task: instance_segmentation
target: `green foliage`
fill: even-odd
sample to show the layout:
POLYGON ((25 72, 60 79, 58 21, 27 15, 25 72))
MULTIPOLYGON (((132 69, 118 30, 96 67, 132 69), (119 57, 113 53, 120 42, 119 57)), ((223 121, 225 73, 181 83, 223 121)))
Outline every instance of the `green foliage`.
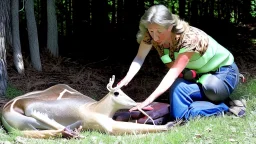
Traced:
POLYGON ((145 2, 145 9, 148 9, 151 5, 149 1, 145 1, 144 4, 145 2))
MULTIPOLYGON (((110 21, 112 21, 112 17, 113 11, 109 11, 108 13, 108 17, 110 21)), ((108 6, 110 9, 113 5, 113 1, 112 0, 108 0, 108 6)))
POLYGON ((9 84, 7 88, 6 94, 7 98, 9 98, 10 99, 23 94, 23 92, 21 91, 9 84))
POLYGON ((253 18, 255 18, 256 16, 256 0, 251 0, 251 8, 250 13, 253 18))
MULTIPOLYGON (((176 1, 172 1, 172 8, 173 6, 172 12, 176 13, 177 14, 178 14, 179 8, 179 0, 174 0, 176 1)), ((169 6, 170 6, 170 5, 169 4, 169 6)))
POLYGON ((230 15, 231 15, 230 20, 231 23, 235 23, 236 21, 235 15, 233 10, 230 15))

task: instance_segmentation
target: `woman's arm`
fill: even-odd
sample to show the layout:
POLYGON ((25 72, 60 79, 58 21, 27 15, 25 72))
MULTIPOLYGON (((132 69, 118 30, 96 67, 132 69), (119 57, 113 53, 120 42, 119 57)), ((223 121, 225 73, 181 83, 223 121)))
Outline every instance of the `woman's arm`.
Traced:
POLYGON ((138 51, 136 56, 132 62, 128 71, 126 75, 121 82, 118 83, 118 86, 122 87, 124 85, 126 86, 133 78, 137 73, 140 69, 142 65, 143 64, 145 59, 152 47, 152 45, 150 44, 146 44, 145 42, 141 41, 138 51))
MULTIPOLYGON (((190 59, 194 53, 192 52, 184 52, 186 53, 179 54, 179 55, 175 61, 172 66, 164 77, 159 85, 151 95, 143 102, 140 105, 136 106, 142 108, 144 107, 151 103, 157 98, 161 95, 171 86, 178 76, 181 73, 188 63, 190 59)), ((133 108, 130 110, 135 110, 136 108, 137 107, 133 108)))

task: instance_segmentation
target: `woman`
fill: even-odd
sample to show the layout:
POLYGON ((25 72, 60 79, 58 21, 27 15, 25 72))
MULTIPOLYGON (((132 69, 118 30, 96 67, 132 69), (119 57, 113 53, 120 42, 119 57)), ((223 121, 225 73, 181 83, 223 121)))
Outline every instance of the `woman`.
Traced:
POLYGON ((146 100, 130 110, 130 111, 135 110, 138 108, 142 108, 153 102, 153 101, 170 88, 170 113, 173 118, 178 119, 184 118, 187 114, 191 105, 196 101, 200 101, 204 100, 214 103, 221 103, 228 99, 230 95, 234 90, 236 88, 239 81, 239 71, 237 66, 234 61, 234 57, 229 51, 200 29, 191 26, 186 22, 180 19, 177 15, 171 14, 167 7, 160 5, 155 5, 150 7, 141 18, 139 27, 139 31, 137 35, 137 40, 140 44, 137 54, 130 66, 126 76, 117 84, 121 87, 127 85, 133 78, 140 69, 145 59, 152 47, 157 50, 162 61, 169 69, 159 85, 146 100), (194 70, 199 77, 196 81, 187 80, 183 78, 179 78, 180 73, 185 69, 194 70))

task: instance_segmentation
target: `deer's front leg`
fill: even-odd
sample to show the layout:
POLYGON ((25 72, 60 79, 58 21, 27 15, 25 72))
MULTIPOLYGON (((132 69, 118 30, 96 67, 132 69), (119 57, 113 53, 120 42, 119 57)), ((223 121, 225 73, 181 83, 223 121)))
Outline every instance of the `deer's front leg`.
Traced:
POLYGON ((128 134, 151 133, 165 131, 169 130, 177 124, 177 123, 170 122, 165 125, 156 125, 144 124, 129 122, 116 121, 112 119, 99 114, 100 115, 94 114, 96 115, 91 115, 92 120, 96 123, 95 127, 93 127, 93 124, 87 124, 90 125, 92 129, 97 129, 97 124, 99 125, 108 133, 116 135, 123 134, 128 134))
POLYGON ((53 130, 46 130, 38 132, 36 133, 38 134, 33 134, 33 131, 24 131, 25 136, 30 137, 28 136, 36 137, 40 137, 45 138, 52 136, 62 135, 64 137, 69 137, 67 138, 74 137, 80 137, 79 134, 80 129, 78 132, 76 132, 69 128, 81 128, 78 126, 81 126, 81 122, 79 121, 74 123, 69 126, 66 127, 62 125, 54 120, 49 118, 47 115, 48 114, 41 113, 34 110, 32 110, 31 115, 30 113, 31 117, 32 117, 38 121, 53 128, 53 130))
POLYGON ((77 133, 72 131, 71 133, 69 130, 64 130, 66 129, 62 130, 60 129, 58 130, 42 130, 38 131, 32 130, 28 130, 22 131, 22 135, 25 137, 32 138, 52 138, 56 137, 73 138, 84 138, 77 133))
POLYGON ((164 125, 158 125, 142 124, 138 123, 126 122, 112 120, 111 124, 112 126, 112 130, 113 131, 109 132, 115 135, 124 134, 136 134, 151 133, 162 132, 167 131, 171 129, 175 126, 180 124, 183 121, 174 122, 170 122, 164 125))

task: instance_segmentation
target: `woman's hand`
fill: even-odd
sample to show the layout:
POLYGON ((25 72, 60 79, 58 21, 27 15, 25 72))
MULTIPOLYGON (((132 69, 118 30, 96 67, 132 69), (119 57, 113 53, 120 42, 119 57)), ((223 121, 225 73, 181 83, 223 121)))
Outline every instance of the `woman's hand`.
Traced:
POLYGON ((138 108, 141 108, 141 103, 137 103, 137 106, 134 107, 129 110, 130 112, 133 111, 138 110, 138 108))
POLYGON ((145 110, 150 110, 151 108, 152 107, 147 107, 148 105, 152 103, 153 100, 146 99, 146 100, 141 103, 137 103, 137 106, 134 107, 129 110, 130 112, 136 110, 138 110, 138 108, 145 110))
POLYGON ((120 82, 118 82, 117 86, 121 88, 122 87, 128 85, 128 83, 131 81, 126 78, 128 77, 124 77, 120 82))

